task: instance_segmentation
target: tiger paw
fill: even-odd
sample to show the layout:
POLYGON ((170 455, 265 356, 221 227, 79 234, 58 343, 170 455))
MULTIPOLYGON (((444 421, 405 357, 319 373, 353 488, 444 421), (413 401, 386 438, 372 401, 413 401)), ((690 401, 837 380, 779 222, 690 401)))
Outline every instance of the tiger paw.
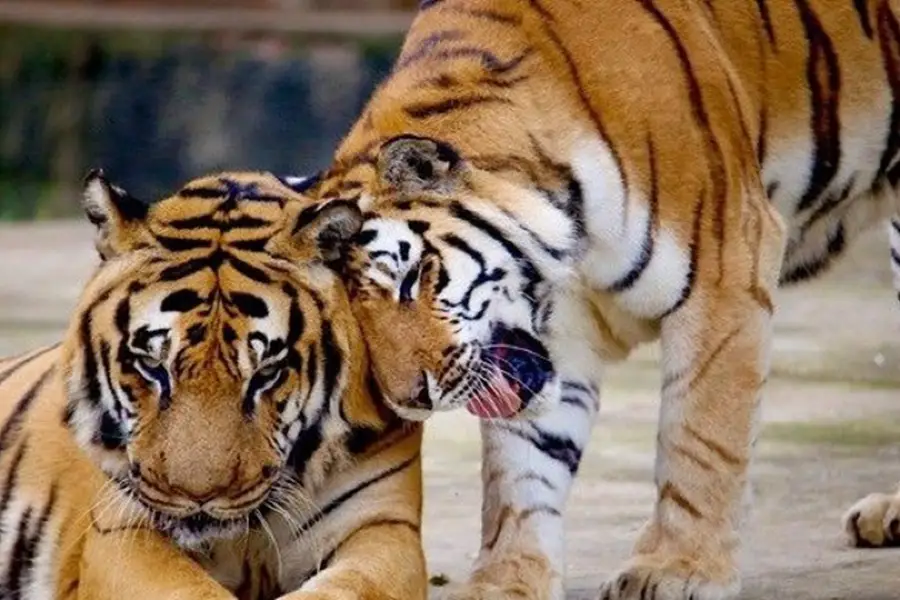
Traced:
POLYGON ((562 577, 551 568, 548 561, 542 555, 523 553, 507 555, 480 562, 479 566, 473 573, 467 583, 447 586, 436 597, 441 600, 504 600, 508 599, 527 600, 562 600, 564 596, 562 577))
POLYGON ((862 548, 868 548, 900 546, 900 495, 870 494, 853 505, 845 514, 842 520, 845 532, 851 545, 862 548))
POLYGON ((697 560, 678 556, 662 556, 658 554, 637 555, 621 570, 600 586, 599 600, 728 600, 737 597, 740 587, 738 575, 732 565, 702 565, 697 560), (719 573, 720 577, 712 577, 710 573, 719 573))

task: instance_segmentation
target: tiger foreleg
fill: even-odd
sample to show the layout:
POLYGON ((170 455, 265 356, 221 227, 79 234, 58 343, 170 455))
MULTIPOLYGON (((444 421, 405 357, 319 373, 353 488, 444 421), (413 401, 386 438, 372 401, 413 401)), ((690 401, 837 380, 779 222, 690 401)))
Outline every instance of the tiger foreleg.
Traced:
POLYGON ((563 517, 565 505, 597 408, 597 387, 570 380, 563 384, 563 401, 548 414, 531 420, 482 423, 483 469, 482 545, 469 582, 449 591, 442 597, 456 600, 487 600, 513 598, 540 600, 561 600, 564 596, 564 539, 563 517))
POLYGON ((726 218, 734 218, 724 237, 710 239, 716 228, 704 231, 702 219, 695 220, 695 239, 709 240, 706 252, 699 255, 700 242, 694 244, 693 276, 680 301, 663 320, 661 334, 663 379, 655 478, 657 493, 654 514, 641 532, 633 556, 624 568, 602 586, 600 597, 605 600, 722 600, 736 597, 740 586, 736 557, 752 447, 756 434, 761 389, 767 375, 772 313, 772 298, 782 253, 783 227, 762 196, 726 204, 726 218))
POLYGON ((401 519, 379 519, 363 526, 342 541, 324 569, 309 580, 297 591, 282 596, 280 600, 391 600, 395 599, 426 600, 428 586, 424 554, 422 548, 418 523, 401 519))
POLYGON ((87 535, 81 563, 77 592, 77 599, 89 600, 236 600, 234 596, 217 582, 197 563, 177 548, 167 539, 157 532, 149 529, 135 529, 129 528, 102 530, 94 528, 87 535))

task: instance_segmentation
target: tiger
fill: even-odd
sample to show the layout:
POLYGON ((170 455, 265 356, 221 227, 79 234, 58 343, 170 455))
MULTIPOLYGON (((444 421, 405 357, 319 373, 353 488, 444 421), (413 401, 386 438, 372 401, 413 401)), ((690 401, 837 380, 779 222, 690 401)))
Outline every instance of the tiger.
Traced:
POLYGON ((358 207, 347 203, 319 204, 303 194, 303 180, 282 178, 266 172, 226 172, 203 176, 153 204, 137 199, 97 170, 85 179, 83 206, 95 229, 100 262, 81 293, 62 341, 0 362, 0 598, 11 600, 88 599, 280 600, 426 599, 427 583, 420 529, 422 503, 421 424, 402 421, 388 409, 372 377, 362 336, 332 261, 362 219, 358 207))
POLYGON ((321 202, 348 201, 359 204, 365 220, 340 259, 353 310, 370 348, 373 371, 393 410, 406 419, 423 421, 436 412, 464 408, 479 418, 483 445, 481 547, 468 580, 449 593, 450 598, 563 598, 565 573, 563 520, 565 505, 598 411, 603 370, 645 344, 659 342, 661 381, 654 481, 656 496, 651 515, 636 537, 632 555, 599 586, 602 600, 719 600, 735 598, 742 585, 737 557, 750 498, 748 476, 760 427, 760 404, 768 374, 777 289, 825 274, 857 237, 891 222, 892 261, 898 272, 900 214, 900 2, 887 0, 427 0, 422 1, 390 73, 381 81, 309 191, 321 202))

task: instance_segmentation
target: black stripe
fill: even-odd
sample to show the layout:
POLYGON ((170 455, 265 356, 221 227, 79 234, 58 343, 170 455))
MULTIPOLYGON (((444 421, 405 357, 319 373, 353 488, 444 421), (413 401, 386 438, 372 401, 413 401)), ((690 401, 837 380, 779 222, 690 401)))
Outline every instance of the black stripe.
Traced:
POLYGON ((529 266, 532 266, 522 251, 506 237, 504 233, 495 226, 480 215, 468 209, 458 202, 453 202, 450 206, 450 212, 452 216, 469 224, 500 244, 510 255, 518 260, 526 261, 529 266))
POLYGON ((13 581, 17 581, 21 575, 23 565, 22 558, 26 552, 29 537, 28 532, 30 524, 33 507, 29 506, 23 513, 19 521, 17 534, 15 542, 11 550, 10 560, 4 582, 0 589, 5 592, 3 596, 4 600, 18 600, 22 599, 21 590, 17 588, 13 588, 13 581))
MULTIPOLYGON (((287 463, 296 475, 298 481, 303 482, 307 466, 315 453, 323 444, 322 419, 324 412, 319 414, 314 422, 305 426, 294 443, 288 458, 287 463)), ((310 389, 315 384, 314 380, 310 380, 310 389)), ((310 364, 314 363, 311 359, 310 364)))
POLYGON ((227 261, 236 270, 248 278, 259 283, 268 284, 272 281, 268 274, 264 271, 244 261, 232 254, 226 252, 227 261))
POLYGON ((388 526, 396 526, 408 529, 418 536, 420 533, 420 527, 415 523, 404 519, 388 518, 383 518, 364 523, 351 532, 330 551, 325 556, 322 560, 319 567, 320 571, 329 568, 335 556, 340 549, 359 532, 375 527, 388 526))
POLYGON ((612 155, 620 176, 625 198, 628 196, 628 181, 624 176, 621 157, 611 138, 607 134, 606 129, 587 92, 588 88, 581 79, 578 69, 572 56, 558 34, 551 26, 555 20, 552 14, 542 6, 540 0, 529 0, 529 5, 542 17, 541 22, 545 32, 552 43, 563 58, 575 91, 585 112, 590 118, 601 139, 606 142, 612 155))
MULTIPOLYGON (((720 279, 724 269, 724 254, 726 229, 725 224, 725 216, 727 189, 727 176, 724 155, 717 139, 712 130, 700 82, 691 62, 686 46, 673 25, 661 10, 650 0, 641 0, 644 7, 654 18, 667 34, 679 60, 688 90, 693 117, 703 135, 705 144, 705 153, 709 161, 709 174, 712 185, 711 195, 713 199, 713 235, 718 242, 719 268, 720 279)), ((735 115, 739 120, 741 115, 735 115)))
POLYGON ((586 412, 591 412, 591 407, 588 402, 579 396, 562 394, 560 403, 578 407, 586 412))
POLYGON ((563 464, 573 476, 577 473, 583 450, 577 446, 574 441, 570 438, 541 430, 538 426, 532 423, 528 431, 521 430, 503 423, 497 423, 494 427, 530 443, 533 447, 546 456, 563 464))
POLYGON ((557 486, 544 475, 536 471, 528 471, 514 478, 512 483, 513 485, 524 482, 529 481, 537 482, 553 492, 558 490, 557 486))
MULTIPOLYGON (((465 33, 459 30, 439 30, 431 33, 418 42, 413 50, 401 56, 395 66, 392 72, 396 73, 430 56, 433 50, 443 42, 460 40, 465 37, 465 33)), ((339 186, 338 189, 344 189, 339 186)))
POLYGON ((207 257, 201 257, 192 259, 167 267, 161 271, 158 277, 160 281, 173 281, 185 278, 206 268, 209 267, 209 261, 207 257))
POLYGON ((878 11, 878 20, 879 40, 885 72, 892 94, 892 107, 885 147, 881 157, 878 172, 879 179, 885 177, 892 162, 900 151, 900 27, 887 2, 883 3, 878 11))
MULTIPOLYGON (((296 347, 305 329, 305 318, 303 312, 299 306, 298 295, 296 291, 286 283, 282 285, 283 290, 290 299, 288 330, 286 337, 285 344, 288 352, 287 359, 287 363, 302 373, 303 361, 302 357, 296 347)), ((315 381, 315 372, 306 374, 312 385, 315 381)))
MULTIPOLYGON (((92 443, 98 445, 102 445, 105 450, 112 451, 122 450, 125 448, 127 437, 119 423, 108 410, 104 409, 101 414, 98 426, 92 437, 92 443)), ((170 396, 167 395, 160 399, 160 410, 165 410, 170 405, 170 396)))
MULTIPOLYGON (((125 443, 125 436, 115 419, 104 406, 97 428, 92 437, 92 443, 102 445, 108 450, 117 450, 123 448, 125 443)), ((103 340, 100 346, 100 354, 104 377, 116 408, 121 408, 118 400, 118 396, 111 377, 111 364, 109 358, 111 350, 107 341, 103 340)))
POLYGON ((55 481, 51 488, 49 499, 40 515, 31 535, 27 534, 29 526, 31 507, 23 516, 16 545, 12 555, 8 571, 6 590, 12 600, 22 598, 27 585, 30 581, 37 551, 43 539, 48 522, 57 502, 58 492, 57 484, 55 481), (27 537, 23 539, 23 531, 27 537))
POLYGON ((546 503, 531 506, 522 510, 519 515, 520 520, 528 518, 536 514, 551 515, 549 516, 560 517, 561 513, 558 508, 546 503))
POLYGON ((453 98, 435 102, 428 102, 414 103, 405 107, 406 114, 415 119, 423 119, 446 114, 478 105, 493 104, 500 104, 511 105, 512 103, 509 99, 501 97, 486 95, 472 95, 453 98))
POLYGON ((459 47, 440 51, 432 54, 428 57, 431 61, 438 62, 450 61, 455 59, 464 58, 478 58, 483 68, 488 71, 490 75, 501 75, 514 70, 534 51, 530 48, 527 48, 520 54, 505 61, 502 60, 489 50, 475 47, 459 47))
MULTIPOLYGON (((185 313, 193 310, 204 303, 204 300, 194 289, 184 288, 171 293, 166 296, 161 303, 160 308, 161 312, 176 312, 185 313)), ((120 327, 120 332, 126 333, 128 332, 122 332, 120 327)))
POLYGON ((173 220, 164 224, 172 229, 185 230, 204 229, 206 228, 220 230, 233 230, 239 228, 246 228, 250 229, 270 227, 275 223, 264 219, 243 215, 232 218, 221 218, 216 216, 220 213, 214 213, 204 216, 173 220))
POLYGON ((890 254, 895 267, 900 267, 900 251, 896 248, 892 247, 890 250, 890 254))
POLYGON ((338 387, 339 378, 343 368, 344 357, 333 333, 332 327, 330 321, 323 321, 322 328, 320 345, 323 355, 323 393, 325 402, 330 403, 338 387))
MULTIPOLYGON (((757 147, 757 158, 761 168, 766 158, 767 149, 767 141, 769 122, 769 118, 766 98, 762 97, 761 102, 759 120, 760 125, 758 142, 757 147)), ((766 189, 767 197, 771 200, 772 197, 766 189)))
POLYGON ((233 241, 228 243, 229 248, 251 252, 261 253, 266 251, 266 247, 271 239, 269 236, 258 238, 233 241))
POLYGON ((445 12, 463 15, 486 20, 499 24, 517 27, 522 24, 522 19, 517 15, 505 13, 490 9, 463 8, 461 7, 446 7, 445 12))
POLYGON ((60 345, 58 342, 37 351, 21 359, 17 362, 9 367, 0 374, 0 384, 1 384, 15 373, 35 360, 50 351, 55 349, 60 345))
MULTIPOLYGON (((869 0, 854 0, 853 4, 858 16, 861 27, 867 38, 872 39, 873 37, 873 29, 869 13, 869 0)), ((883 8, 887 8, 890 4, 884 1, 881 6, 883 8)))
MULTIPOLYGON (((533 311, 537 310, 535 288, 542 279, 538 271, 530 259, 526 257, 522 250, 506 237, 503 232, 483 217, 468 209, 458 202, 454 201, 450 205, 450 215, 477 229, 498 243, 515 259, 515 264, 526 283, 522 290, 522 295, 529 303, 533 311)), ((495 269, 495 273, 499 270, 495 269)))
POLYGON ((837 55, 832 42, 806 0, 795 0, 804 28, 809 48, 809 54, 807 62, 807 79, 810 90, 811 116, 811 126, 815 148, 811 176, 805 192, 798 203, 797 211, 809 209, 828 187, 839 169, 841 153, 839 106, 839 100, 841 81, 837 55))
POLYGON ((184 198, 215 199, 222 198, 227 191, 219 188, 197 187, 186 187, 179 191, 178 195, 184 198))
POLYGON ((0 431, 0 455, 10 447, 15 441, 15 436, 18 432, 20 426, 28 411, 41 390, 55 370, 55 365, 45 370, 34 383, 19 399, 0 431))
POLYGON ((777 46, 775 35, 767 0, 756 0, 757 5, 766 35, 773 48, 777 46))
POLYGON ((664 318, 678 311, 687 301, 691 296, 696 278, 700 249, 700 243, 702 235, 702 222, 703 208, 706 194, 704 194, 703 199, 698 201, 694 211, 694 218, 692 228, 692 238, 690 246, 691 255, 689 269, 686 282, 678 299, 671 307, 662 314, 660 318, 664 318))
POLYGON ((209 240, 204 239, 180 238, 156 234, 154 238, 162 247, 171 252, 180 252, 194 250, 204 248, 210 248, 213 243, 209 240))
POLYGON ((649 174, 651 185, 649 200, 650 211, 647 217, 647 222, 645 234, 641 247, 641 252, 629 271, 609 287, 609 292, 620 293, 629 289, 637 282, 648 266, 653 256, 656 232, 658 228, 659 188, 658 175, 656 165, 656 150, 652 138, 652 134, 648 133, 647 145, 649 156, 649 174))
POLYGON ((269 310, 268 306, 264 300, 254 294, 234 291, 228 296, 227 300, 237 308, 245 316, 258 319, 266 318, 269 314, 269 310))
POLYGON ((477 251, 463 239, 454 233, 449 233, 441 236, 441 240, 449 246, 454 248, 462 252, 467 255, 478 264, 480 269, 483 270, 486 268, 485 261, 481 253, 477 251))
MULTIPOLYGON (((502 208, 501 212, 511 220, 515 222, 522 231, 527 234, 533 243, 538 246, 540 250, 555 260, 562 260, 569 254, 568 250, 556 248, 548 244, 532 229, 523 223, 519 221, 517 216, 508 209, 502 208)), ((573 224, 576 230, 578 225, 573 224)), ((580 238, 576 235, 576 240, 580 238)))
POLYGON ((386 479, 407 469, 421 458, 418 452, 414 456, 382 472, 377 475, 358 484, 352 488, 341 494, 323 507, 321 511, 306 521, 297 531, 302 532, 307 532, 313 526, 320 522, 330 514, 339 508, 346 502, 362 491, 386 479))
POLYGON ((900 219, 890 219, 890 224, 898 236, 900 236, 900 219))
POLYGON ((834 214, 836 210, 842 206, 849 198, 855 183, 855 177, 851 177, 842 190, 835 194, 829 195, 810 215, 800 226, 799 229, 801 244, 805 236, 812 227, 823 219, 834 214))
POLYGON ((844 228, 842 222, 828 237, 825 253, 807 262, 800 264, 789 271, 781 275, 779 282, 779 286, 785 286, 814 278, 824 272, 827 268, 831 266, 833 257, 845 250, 846 242, 844 228))
POLYGON ((20 470, 24 456, 28 448, 28 440, 26 437, 19 446, 9 466, 0 497, 0 538, 4 538, 7 532, 4 527, 6 517, 6 513, 13 494, 17 486, 20 470))

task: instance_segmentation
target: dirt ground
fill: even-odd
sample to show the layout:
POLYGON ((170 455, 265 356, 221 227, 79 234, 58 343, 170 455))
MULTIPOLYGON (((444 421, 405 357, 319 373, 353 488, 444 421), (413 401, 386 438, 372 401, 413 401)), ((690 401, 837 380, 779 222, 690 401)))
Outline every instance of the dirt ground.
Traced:
MULTIPOLYGON (((871 491, 889 491, 900 479, 900 311, 891 288, 886 237, 879 231, 854 249, 830 276, 815 284, 783 292, 777 321, 773 374, 764 406, 765 427, 754 472, 755 504, 747 527, 742 561, 745 574, 743 600, 900 600, 900 550, 858 550, 846 548, 839 525, 840 514, 857 498, 871 491)), ((650 512, 653 498, 652 471, 659 376, 655 348, 646 348, 625 365, 610 369, 602 398, 603 408, 568 508, 568 559, 570 599, 591 598, 599 582, 627 557, 638 527, 650 512)), ((55 340, 94 261, 89 228, 82 223, 0 226, 0 354, 55 340)), ((426 450, 426 536, 431 570, 457 580, 464 577, 477 549, 480 506, 479 441, 476 422, 466 414, 452 414, 431 421, 426 450)))

